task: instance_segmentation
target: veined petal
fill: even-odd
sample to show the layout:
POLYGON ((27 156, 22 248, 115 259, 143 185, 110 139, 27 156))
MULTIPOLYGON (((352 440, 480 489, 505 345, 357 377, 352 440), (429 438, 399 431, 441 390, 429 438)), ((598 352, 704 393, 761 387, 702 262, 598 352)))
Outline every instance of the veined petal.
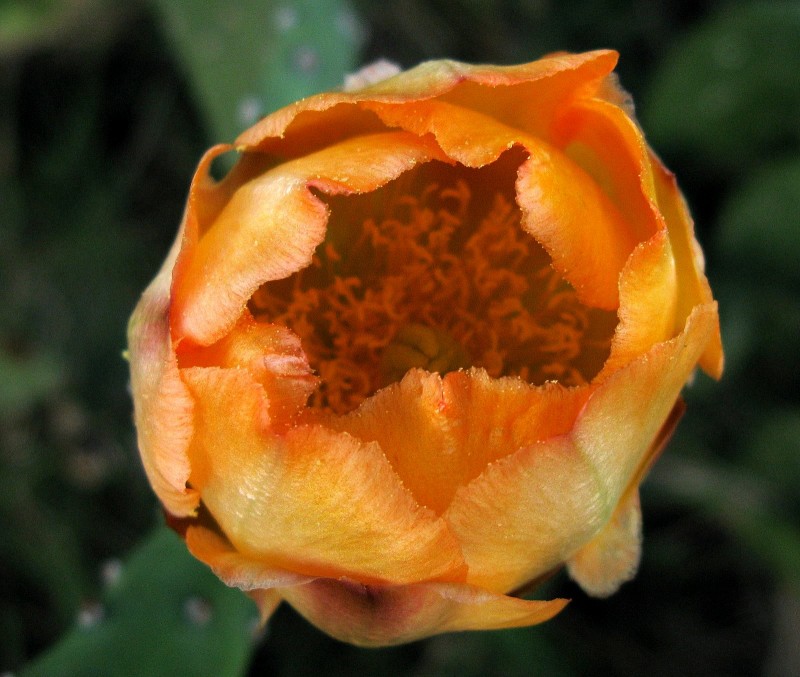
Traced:
POLYGON ((384 134, 356 138, 271 169, 239 186, 205 232, 175 279, 172 321, 174 336, 207 345, 218 340, 231 329, 255 290, 265 282, 284 278, 310 264, 313 251, 324 239, 328 210, 322 201, 311 192, 311 187, 330 194, 368 192, 379 187, 420 163, 433 159, 444 159, 434 144, 403 132, 388 132, 384 134))
POLYGON ((391 586, 371 586, 344 580, 319 579, 310 583, 281 589, 280 593, 300 614, 332 636, 360 646, 383 646, 408 642, 438 633, 471 630, 499 629, 534 625, 550 619, 565 607, 569 600, 557 599, 548 601, 528 600, 498 594, 463 584, 422 583, 399 587, 391 586))
POLYGON ((463 562, 457 543, 442 520, 420 507, 400 482, 377 444, 365 444, 347 434, 328 431, 319 426, 294 427, 284 435, 275 435, 265 423, 268 402, 262 387, 244 370, 194 367, 181 372, 196 402, 195 434, 191 448, 192 466, 191 484, 202 493, 203 502, 231 543, 244 555, 264 561, 267 566, 314 576, 350 576, 364 581, 404 583, 441 578, 457 580, 463 577, 463 562))
POLYGON ((444 517, 460 541, 469 568, 468 583, 499 592, 506 592, 520 587, 557 567, 598 531, 610 513, 609 498, 591 463, 580 454, 568 437, 562 436, 526 447, 491 465, 474 481, 458 490, 444 517))
POLYGON ((568 562, 567 566, 570 577, 574 580, 589 594, 596 597, 606 597, 616 592, 622 584, 632 579, 636 574, 641 556, 642 528, 642 520, 638 487, 632 487, 621 500, 611 518, 597 535, 577 552, 568 562))
POLYGON ((598 597, 606 597, 617 591, 620 585, 630 580, 635 576, 641 556, 642 522, 639 494, 639 487, 645 476, 668 442, 685 410, 685 404, 679 399, 632 477, 610 520, 594 537, 567 561, 567 568, 570 575, 588 594, 598 597))
POLYGON ((713 334, 717 316, 715 304, 695 308, 683 332, 674 339, 659 344, 599 385, 578 417, 573 430, 566 435, 527 447, 488 467, 478 478, 457 492, 445 516, 460 541, 469 570, 468 583, 502 592, 519 587, 568 559, 604 527, 633 478, 638 474, 683 386, 713 334))

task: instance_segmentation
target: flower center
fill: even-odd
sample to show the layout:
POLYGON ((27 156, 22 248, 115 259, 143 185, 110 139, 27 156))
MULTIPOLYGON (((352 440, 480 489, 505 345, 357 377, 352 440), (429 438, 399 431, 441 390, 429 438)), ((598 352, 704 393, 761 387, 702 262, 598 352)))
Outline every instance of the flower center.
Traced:
POLYGON ((549 255, 520 225, 521 213, 514 196, 515 172, 522 159, 519 152, 509 151, 490 166, 476 170, 432 161, 371 194, 325 197, 331 209, 326 240, 316 251, 311 265, 288 278, 263 285, 252 298, 249 308, 257 319, 286 325, 299 335, 310 362, 323 381, 309 403, 344 414, 383 386, 398 380, 415 366, 441 373, 471 366, 483 367, 491 377, 516 376, 535 385, 554 380, 568 386, 586 383, 599 371, 609 354, 610 342, 617 320, 615 313, 585 306, 570 287, 552 267, 549 255))

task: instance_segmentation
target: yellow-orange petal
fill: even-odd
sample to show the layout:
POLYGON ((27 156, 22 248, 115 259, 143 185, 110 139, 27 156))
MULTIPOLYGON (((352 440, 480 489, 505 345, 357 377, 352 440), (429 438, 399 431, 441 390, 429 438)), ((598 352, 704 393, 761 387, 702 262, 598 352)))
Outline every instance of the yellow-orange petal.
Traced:
MULTIPOLYGON (((695 306, 713 302, 713 296, 704 271, 704 260, 702 252, 695 238, 693 221, 673 174, 651 152, 651 160, 658 204, 666 222, 675 259, 678 285, 677 296, 678 301, 675 318, 677 332, 695 306)), ((700 366, 710 376, 717 379, 721 377, 724 364, 724 359, 720 332, 718 324, 700 360, 700 366)))
POLYGON ((641 555, 642 523, 639 495, 639 487, 645 476, 668 442, 685 410, 685 405, 680 398, 671 411, 631 479, 611 518, 601 531, 567 561, 567 569, 570 575, 588 594, 598 597, 606 597, 617 591, 621 584, 630 580, 635 576, 641 555))
POLYGON ((683 332, 672 340, 658 344, 600 384, 589 399, 570 433, 526 448, 488 467, 478 478, 457 492, 445 516, 461 544, 469 570, 467 582, 498 591, 512 590, 536 578, 572 556, 602 529, 611 517, 622 495, 640 471, 682 388, 712 337, 717 321, 716 304, 697 307, 690 316, 683 332))
POLYGON ((379 187, 420 163, 436 158, 443 159, 435 144, 403 132, 388 132, 383 134, 355 138, 268 170, 238 187, 199 241, 175 280, 172 320, 173 336, 205 345, 215 342, 231 329, 252 295, 262 283, 286 277, 310 264, 313 251, 323 241, 329 209, 311 192, 312 188, 331 194, 368 192, 379 187))
POLYGON ((347 432, 365 443, 377 443, 403 482, 421 504, 440 514, 445 511, 457 489, 479 475, 487 465, 539 440, 562 434, 570 429, 588 394, 586 389, 568 389, 553 383, 536 389, 518 378, 491 379, 482 369, 452 372, 443 376, 414 368, 400 382, 381 390, 350 414, 333 418, 327 423, 333 428, 347 432))
POLYGON ((614 374, 598 388, 586 405, 571 436, 580 450, 593 464, 604 481, 609 494, 618 498, 642 463, 678 398, 681 390, 692 374, 700 357, 713 341, 718 322, 716 302, 696 307, 689 315, 684 330, 673 339, 655 345, 645 354, 614 374))
POLYGON ((271 565, 256 557, 247 555, 237 551, 229 541, 209 527, 198 522, 187 526, 184 536, 188 549, 195 557, 209 566, 220 579, 228 585, 249 592, 260 590, 267 590, 309 582, 312 578, 271 565))
POLYGON ((641 556, 642 522, 638 487, 632 487, 623 497, 609 520, 599 533, 568 560, 567 569, 570 576, 589 594, 596 597, 606 597, 616 592, 622 584, 632 579, 636 574, 641 556))
POLYGON ((499 592, 516 589, 556 568, 592 537, 602 526, 610 512, 603 486, 592 467, 565 435, 527 447, 491 465, 473 482, 457 491, 445 517, 458 537, 469 568, 468 583, 499 592))
POLYGON ((366 444, 349 435, 326 430, 319 426, 297 426, 279 436, 270 429, 265 415, 269 405, 262 387, 244 370, 195 367, 181 371, 196 404, 195 434, 191 446, 192 469, 191 484, 202 493, 203 503, 237 551, 275 567, 313 576, 349 576, 362 581, 402 583, 441 578, 460 580, 465 572, 459 546, 444 522, 430 511, 420 508, 393 470, 376 443, 366 444))
POLYGON ((307 584, 280 589, 280 594, 302 615, 315 625, 335 638, 361 646, 384 646, 404 643, 445 632, 498 629, 528 626, 549 620, 565 607, 569 600, 557 599, 547 601, 527 600, 498 594, 463 584, 423 583, 405 586, 372 586, 345 580, 319 579, 307 584))
POLYGON ((128 325, 128 346, 131 376, 131 388, 136 402, 135 415, 139 451, 146 474, 156 494, 170 513, 180 517, 194 514, 199 501, 198 493, 186 485, 191 471, 187 451, 192 434, 193 403, 180 377, 170 337, 169 320, 169 291, 172 272, 181 239, 180 233, 160 271, 142 295, 128 325))

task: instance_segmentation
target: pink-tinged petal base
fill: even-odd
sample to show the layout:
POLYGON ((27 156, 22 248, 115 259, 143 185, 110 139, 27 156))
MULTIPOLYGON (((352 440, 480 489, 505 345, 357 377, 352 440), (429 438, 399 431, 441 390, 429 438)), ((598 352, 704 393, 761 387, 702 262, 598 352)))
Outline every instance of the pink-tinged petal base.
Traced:
POLYGON ((462 584, 422 583, 400 587, 372 586, 344 580, 319 579, 307 584, 281 589, 280 594, 304 617, 330 635, 343 641, 362 646, 383 646, 405 643, 440 633, 470 630, 487 630, 529 626, 549 620, 565 607, 569 600, 557 599, 548 601, 528 600, 502 595, 462 584))
POLYGON ((550 619, 563 609, 569 600, 557 599, 549 601, 527 600, 502 595, 459 583, 424 582, 401 586, 366 584, 349 579, 304 576, 271 566, 256 557, 239 552, 224 538, 208 527, 191 524, 184 533, 190 552, 209 565, 225 584, 245 590, 259 605, 262 621, 266 621, 283 598, 312 623, 334 637, 361 646, 382 646, 404 643, 439 633, 468 630, 498 629, 533 625, 550 619))

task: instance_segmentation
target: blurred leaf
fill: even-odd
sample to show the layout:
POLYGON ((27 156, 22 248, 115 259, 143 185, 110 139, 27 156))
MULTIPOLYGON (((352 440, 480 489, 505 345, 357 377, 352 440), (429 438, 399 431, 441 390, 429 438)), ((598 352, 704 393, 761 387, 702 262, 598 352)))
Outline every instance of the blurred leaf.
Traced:
POLYGON ((497 667, 502 665, 502 677, 571 677, 583 673, 572 666, 574 657, 567 655, 557 648, 546 628, 542 627, 527 627, 496 632, 446 634, 432 638, 426 645, 426 675, 441 677, 481 677, 497 674, 497 667))
POLYGON ((739 173, 743 166, 772 151, 800 141, 800 48, 800 4, 792 1, 760 2, 722 5, 718 12, 676 41, 653 78, 649 93, 640 112, 644 125, 656 147, 666 148, 672 146, 690 152, 703 168, 725 173, 739 173))
POLYGON ((0 558, 3 574, 2 588, 5 594, 0 595, 0 616, 8 615, 0 655, 0 660, 21 660, 24 654, 25 639, 35 625, 40 631, 54 633, 68 624, 79 602, 85 582, 82 569, 81 553, 74 532, 62 515, 40 504, 30 492, 30 476, 37 473, 34 454, 30 454, 27 458, 18 459, 16 464, 0 465, 0 524, 13 525, 0 540, 0 558), (6 591, 13 592, 20 597, 14 612, 14 597, 8 597, 6 591), (12 654, 8 652, 10 646, 17 645, 12 654), (15 623, 10 621, 16 615, 15 623))
POLYGON ((800 590, 800 528, 776 509, 776 496, 770 483, 732 466, 728 467, 709 461, 689 460, 673 455, 662 459, 656 465, 648 481, 650 488, 667 493, 674 499, 696 506, 725 527, 769 567, 775 576, 796 590, 800 590))
POLYGON ((13 356, 0 348, 0 417, 11 418, 30 409, 34 405, 54 392, 62 382, 62 372, 56 359, 46 354, 36 354, 24 357, 13 356))
MULTIPOLYGON (((798 218, 800 211, 800 156, 787 162, 772 164, 748 177, 741 188, 723 205, 719 218, 718 243, 717 248, 725 263, 754 279, 800 284, 800 230, 798 218)), ((800 29, 797 40, 800 46, 800 29)))
POLYGON ((343 0, 247 0, 234 4, 222 2, 196 2, 192 0, 153 0, 178 51, 211 127, 210 132, 215 141, 231 142, 243 129, 274 109, 316 92, 341 86, 345 74, 354 69, 364 30, 351 7, 343 0))
POLYGON ((239 591, 227 588, 202 564, 190 556, 182 540, 163 526, 150 536, 122 567, 118 577, 112 576, 102 603, 84 607, 78 626, 35 662, 19 672, 19 677, 131 677, 145 675, 149 677, 235 677, 244 673, 253 643, 252 633, 257 616, 254 604, 239 591))
POLYGON ((5 51, 36 40, 63 20, 63 14, 70 12, 69 3, 56 0, 0 0, 0 50, 5 51))
MULTIPOLYGON (((749 269, 741 268, 731 271, 729 276, 720 278, 714 285, 715 294, 719 300, 723 338, 726 354, 726 381, 745 368, 758 368, 757 381, 749 384, 750 388, 766 389, 775 394, 796 394, 797 371, 800 367, 800 305, 795 291, 786 288, 746 279, 749 269)), ((770 273, 762 269, 760 273, 766 278, 770 273)), ((753 402, 757 406, 763 408, 764 402, 753 402)))
POLYGON ((796 508, 800 508, 800 498, 797 494, 797 489, 800 485, 800 410, 796 409, 771 412, 759 427, 749 435, 745 445, 746 453, 746 463, 757 472, 781 488, 787 497, 794 500, 796 508))
POLYGON ((30 52, 52 43, 69 43, 74 46, 76 37, 80 36, 81 41, 77 44, 82 47, 106 39, 117 23, 125 14, 127 9, 123 3, 114 3, 107 0, 0 0, 0 55, 30 52))

